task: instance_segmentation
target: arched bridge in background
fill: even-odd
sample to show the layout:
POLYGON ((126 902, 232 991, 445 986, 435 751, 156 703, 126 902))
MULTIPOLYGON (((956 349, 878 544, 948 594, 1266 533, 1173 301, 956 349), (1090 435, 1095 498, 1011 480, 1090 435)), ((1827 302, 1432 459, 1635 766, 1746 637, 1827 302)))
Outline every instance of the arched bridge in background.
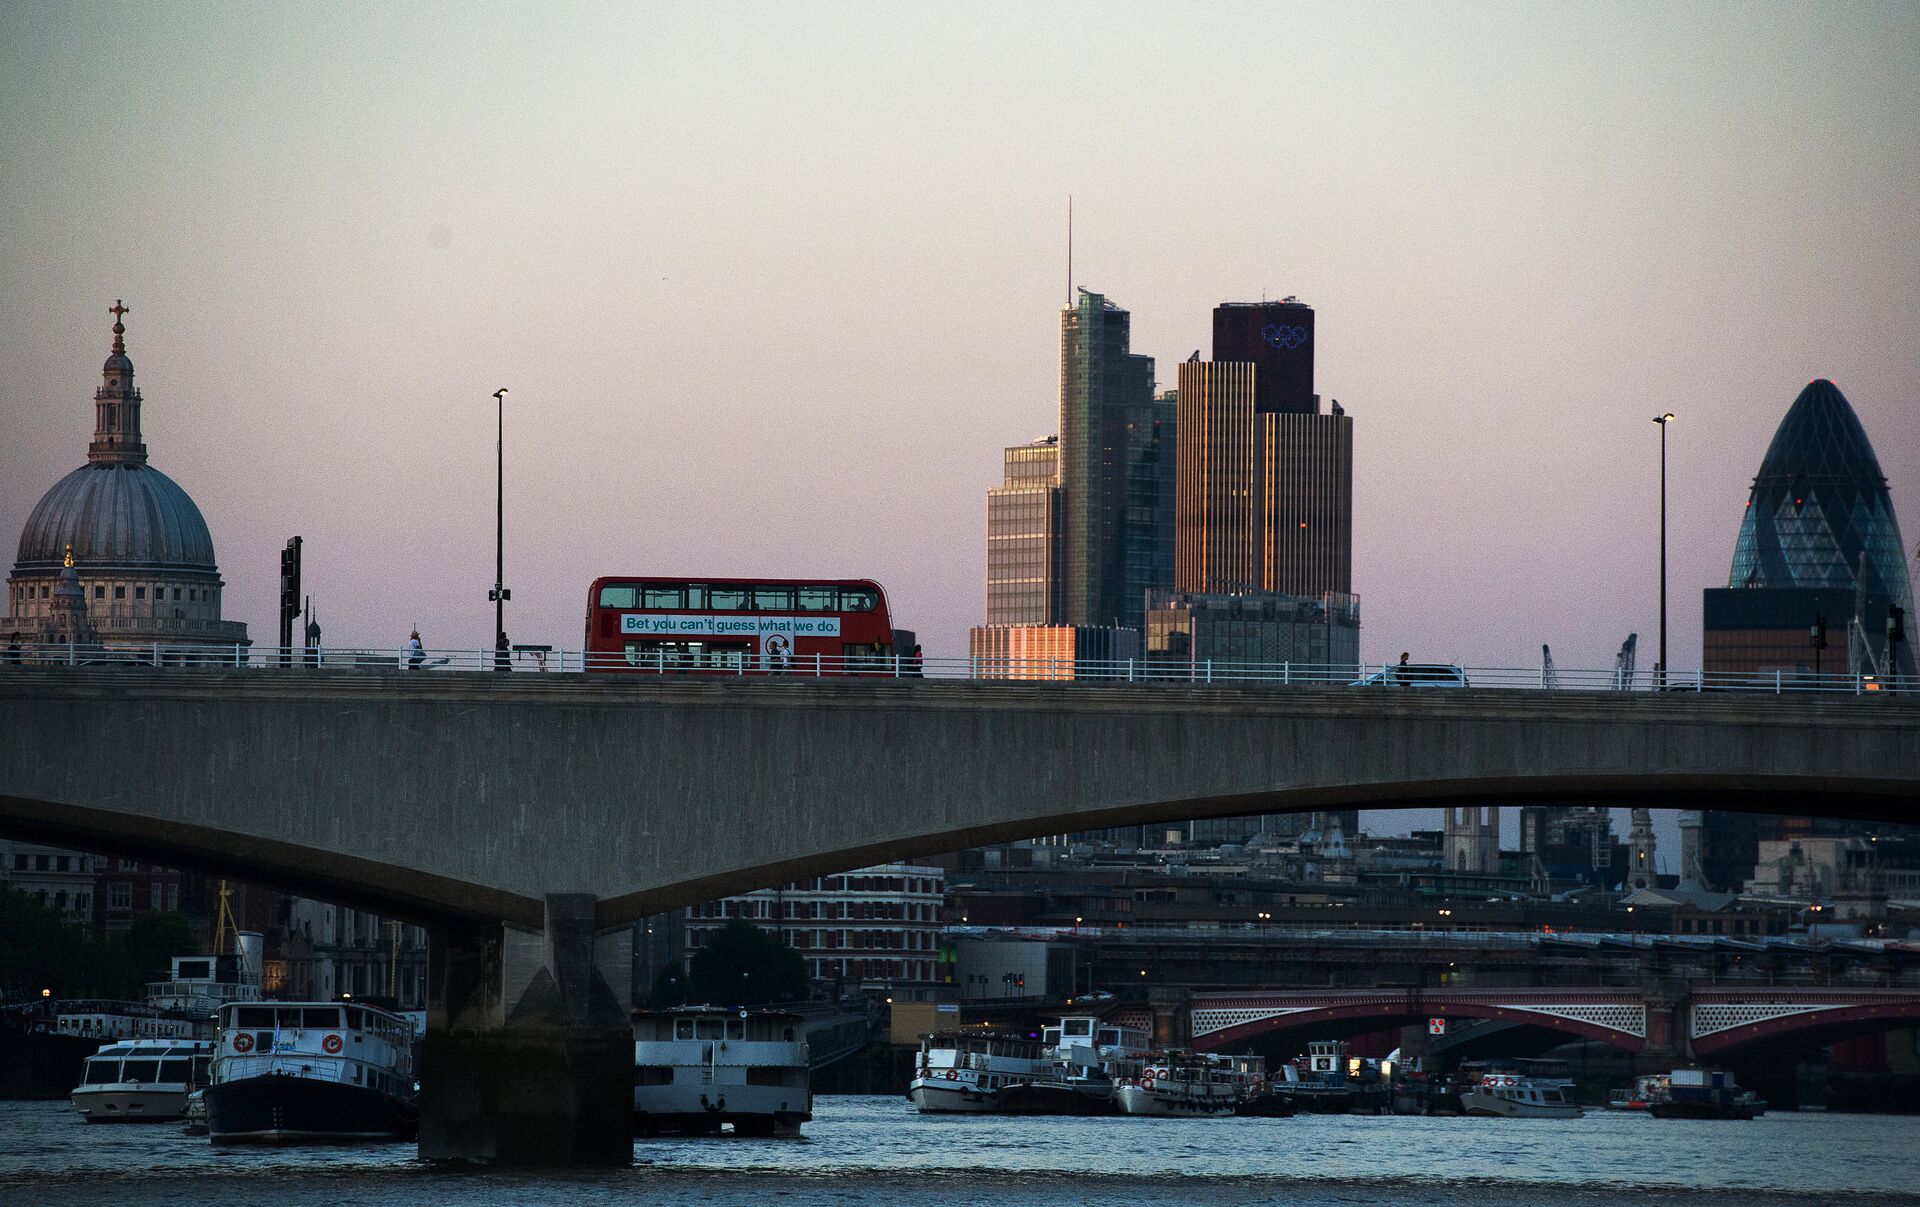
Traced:
POLYGON ((1920 1022, 1920 988, 1678 987, 1660 990, 1567 987, 1559 989, 1469 988, 1162 992, 1149 1007, 1123 1007, 1115 1016, 1124 1023, 1152 1029, 1157 1041, 1213 1052, 1239 1051, 1261 1038, 1290 1032, 1323 1033, 1332 1025, 1359 1023, 1379 1031, 1436 1018, 1498 1020, 1544 1028, 1577 1039, 1598 1040, 1632 1055, 1647 1052, 1669 1066, 1675 1061, 1723 1059, 1746 1044, 1798 1036, 1808 1040, 1920 1022))
POLYGON ((626 1079, 592 1073, 630 1041, 610 983, 624 984, 621 924, 668 908, 815 874, 1041 834, 1165 820, 1295 810, 1569 800, 1776 811, 1907 821, 1920 817, 1920 702, 1909 697, 1675 692, 1377 691, 1316 687, 726 678, 693 682, 618 676, 0 668, 0 833, 218 870, 426 921, 434 928, 421 1150, 425 1156, 626 1161, 626 1079))

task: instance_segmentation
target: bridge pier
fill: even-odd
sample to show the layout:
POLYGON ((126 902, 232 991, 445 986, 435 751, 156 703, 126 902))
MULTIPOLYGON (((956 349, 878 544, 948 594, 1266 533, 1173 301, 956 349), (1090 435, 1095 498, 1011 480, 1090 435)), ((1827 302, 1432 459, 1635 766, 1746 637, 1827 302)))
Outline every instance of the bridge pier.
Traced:
POLYGON ((631 930, 594 934, 595 898, 589 894, 549 894, 543 933, 501 924, 457 925, 434 930, 430 955, 428 1028, 420 1057, 421 1103, 419 1154, 422 1159, 522 1166, 624 1166, 632 1159, 632 1029, 626 1005, 631 955, 631 930))
POLYGON ((1151 985, 1148 1000, 1151 1017, 1152 1041, 1157 1048, 1189 1048, 1192 1043, 1191 991, 1183 987, 1151 985))

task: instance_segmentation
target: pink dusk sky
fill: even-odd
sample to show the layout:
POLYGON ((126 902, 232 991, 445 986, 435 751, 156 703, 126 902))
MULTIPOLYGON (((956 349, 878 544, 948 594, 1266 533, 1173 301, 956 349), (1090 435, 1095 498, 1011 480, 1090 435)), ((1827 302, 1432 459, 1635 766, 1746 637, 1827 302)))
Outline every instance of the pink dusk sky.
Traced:
POLYGON ((1000 447, 1055 431, 1066 195, 1076 197, 1075 279, 1132 311, 1135 350, 1158 357, 1160 380, 1208 338, 1215 303, 1296 294, 1319 310, 1318 388, 1356 418, 1356 588, 1363 600, 1363 652, 1494 666, 1606 666, 1630 630, 1650 665, 1656 626, 1658 434, 1649 418, 1672 409, 1672 664, 1698 666, 1701 587, 1724 584, 1747 485, 1781 415, 1810 377, 1832 377, 1862 417, 1915 541, 1920 524, 1920 9, 1905 4, 995 5, 168 5, 10 4, 0 16, 0 529, 10 541, 41 492, 83 460, 114 299, 123 297, 153 462, 192 493, 212 527, 231 617, 273 641, 278 548, 297 532, 328 643, 398 645, 416 622, 430 646, 482 647, 492 637, 494 389, 507 386, 507 626, 513 640, 578 646, 587 582, 600 573, 874 577, 932 656, 959 655, 982 612, 984 492, 997 481, 1000 447))

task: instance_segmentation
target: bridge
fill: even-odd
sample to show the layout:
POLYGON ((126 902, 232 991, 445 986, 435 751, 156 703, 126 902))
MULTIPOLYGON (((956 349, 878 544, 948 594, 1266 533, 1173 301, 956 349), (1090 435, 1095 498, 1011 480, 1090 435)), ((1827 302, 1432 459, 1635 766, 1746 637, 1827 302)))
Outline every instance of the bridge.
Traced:
POLYGON ((1336 1025, 1362 1023, 1381 1031, 1433 1018, 1494 1020, 1546 1028, 1576 1038, 1599 1040, 1630 1054, 1647 1054, 1650 1071, 1698 1059, 1722 1059, 1745 1044, 1798 1035, 1811 1039, 1920 1021, 1920 987, 1835 988, 1791 986, 1698 987, 1657 985, 1648 989, 1591 988, 1535 989, 1430 988, 1232 992, 1156 990, 1148 1006, 1122 1008, 1115 1016, 1129 1025, 1151 1028, 1158 1042, 1221 1052, 1243 1050, 1249 1042, 1277 1033, 1300 1032, 1303 1037, 1336 1025))
POLYGON ((1785 811, 1904 821, 1920 816, 1920 699, 1889 694, 1366 691, 1316 685, 793 678, 684 680, 588 674, 451 674, 8 666, 0 669, 0 832, 234 874, 427 922, 433 930, 421 1148, 424 1157, 595 1162, 628 1161, 625 1015, 609 985, 624 984, 624 923, 668 908, 825 872, 1040 834, 1164 820, 1295 810, 1566 800, 1785 811))

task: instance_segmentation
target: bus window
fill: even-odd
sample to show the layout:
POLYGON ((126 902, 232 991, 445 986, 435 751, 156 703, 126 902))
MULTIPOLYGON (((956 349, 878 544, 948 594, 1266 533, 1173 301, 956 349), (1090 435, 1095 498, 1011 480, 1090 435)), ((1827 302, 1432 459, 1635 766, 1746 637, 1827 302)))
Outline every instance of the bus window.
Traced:
POLYGON ((789 611, 794 609, 794 593, 790 587, 757 586, 752 589, 752 605, 755 609, 762 610, 789 611))
POLYGON ((826 612, 836 611, 838 604, 838 589, 833 587, 808 586, 799 588, 797 592, 797 610, 803 611, 826 612))
POLYGON ((848 612, 865 612, 874 610, 877 606, 878 598, 875 592, 862 588, 847 588, 840 591, 841 610, 848 612))
POLYGON ((741 610, 745 605, 747 594, 744 588, 727 586, 709 588, 709 607, 713 610, 741 610))
POLYGON ((641 606, 650 609, 682 608, 685 591, 681 585, 650 585, 644 588, 641 606))
POLYGON ((703 584, 691 584, 686 587, 686 606, 692 609, 701 609, 707 607, 707 587, 703 584))
POLYGON ((630 584, 602 586, 599 598, 599 605, 603 607, 626 608, 634 607, 636 603, 636 587, 630 584))

